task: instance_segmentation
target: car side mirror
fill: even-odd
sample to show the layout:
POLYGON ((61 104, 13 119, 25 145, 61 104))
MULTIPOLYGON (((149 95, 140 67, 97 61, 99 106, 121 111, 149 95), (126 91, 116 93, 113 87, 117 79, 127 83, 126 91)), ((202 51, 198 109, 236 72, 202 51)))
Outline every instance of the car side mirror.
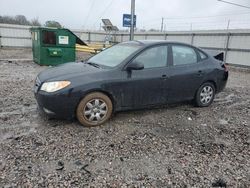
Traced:
POLYGON ((144 69, 144 65, 142 63, 138 62, 131 62, 126 68, 127 71, 137 70, 141 70, 144 69))

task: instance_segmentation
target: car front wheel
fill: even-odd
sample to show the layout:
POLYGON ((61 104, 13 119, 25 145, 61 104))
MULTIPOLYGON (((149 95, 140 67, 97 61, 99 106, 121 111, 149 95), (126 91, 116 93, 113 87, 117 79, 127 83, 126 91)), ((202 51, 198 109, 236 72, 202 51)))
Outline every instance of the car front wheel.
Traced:
POLYGON ((98 126, 104 123, 111 117, 113 108, 112 102, 109 97, 102 93, 98 92, 94 92, 85 96, 80 102, 77 108, 76 115, 79 122, 83 125, 89 127, 94 126, 98 126))
POLYGON ((207 82, 203 84, 202 84, 198 90, 196 94, 195 101, 197 106, 202 107, 206 107, 210 105, 213 101, 215 96, 215 87, 213 83, 207 82))

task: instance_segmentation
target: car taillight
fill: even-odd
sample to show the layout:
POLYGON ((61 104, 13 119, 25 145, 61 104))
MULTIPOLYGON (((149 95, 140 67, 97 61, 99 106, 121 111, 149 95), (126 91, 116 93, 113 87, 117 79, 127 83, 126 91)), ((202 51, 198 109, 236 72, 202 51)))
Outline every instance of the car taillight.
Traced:
POLYGON ((228 72, 228 68, 227 68, 226 64, 222 64, 222 68, 223 67, 225 72, 228 72))

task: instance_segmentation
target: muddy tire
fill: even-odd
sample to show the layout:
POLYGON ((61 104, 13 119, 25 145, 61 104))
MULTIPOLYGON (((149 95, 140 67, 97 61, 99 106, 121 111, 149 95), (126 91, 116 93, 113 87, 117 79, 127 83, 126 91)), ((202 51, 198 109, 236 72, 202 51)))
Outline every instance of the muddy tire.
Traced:
POLYGON ((214 84, 210 82, 205 82, 207 83, 202 84, 198 90, 195 97, 195 105, 199 107, 205 107, 209 106, 213 102, 215 95, 215 88, 214 84))
POLYGON ((87 127, 98 126, 104 123, 110 118, 112 114, 113 108, 112 102, 109 97, 104 94, 100 92, 94 92, 85 96, 80 102, 77 108, 76 115, 79 122, 83 125, 87 127))

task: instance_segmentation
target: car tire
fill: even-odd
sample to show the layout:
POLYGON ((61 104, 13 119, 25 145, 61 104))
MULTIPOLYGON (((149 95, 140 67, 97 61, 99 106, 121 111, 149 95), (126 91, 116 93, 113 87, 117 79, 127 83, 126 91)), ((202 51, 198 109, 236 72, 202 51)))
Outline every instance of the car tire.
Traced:
POLYGON ((112 102, 108 96, 100 92, 94 92, 85 96, 80 102, 77 108, 76 113, 77 118, 80 123, 84 126, 89 127, 102 125, 104 123, 110 118, 112 114, 113 108, 112 102))
POLYGON ((196 106, 201 107, 208 107, 213 102, 215 95, 215 88, 214 84, 210 82, 205 82, 207 83, 203 83, 197 91, 196 94, 195 98, 195 102, 196 106))

